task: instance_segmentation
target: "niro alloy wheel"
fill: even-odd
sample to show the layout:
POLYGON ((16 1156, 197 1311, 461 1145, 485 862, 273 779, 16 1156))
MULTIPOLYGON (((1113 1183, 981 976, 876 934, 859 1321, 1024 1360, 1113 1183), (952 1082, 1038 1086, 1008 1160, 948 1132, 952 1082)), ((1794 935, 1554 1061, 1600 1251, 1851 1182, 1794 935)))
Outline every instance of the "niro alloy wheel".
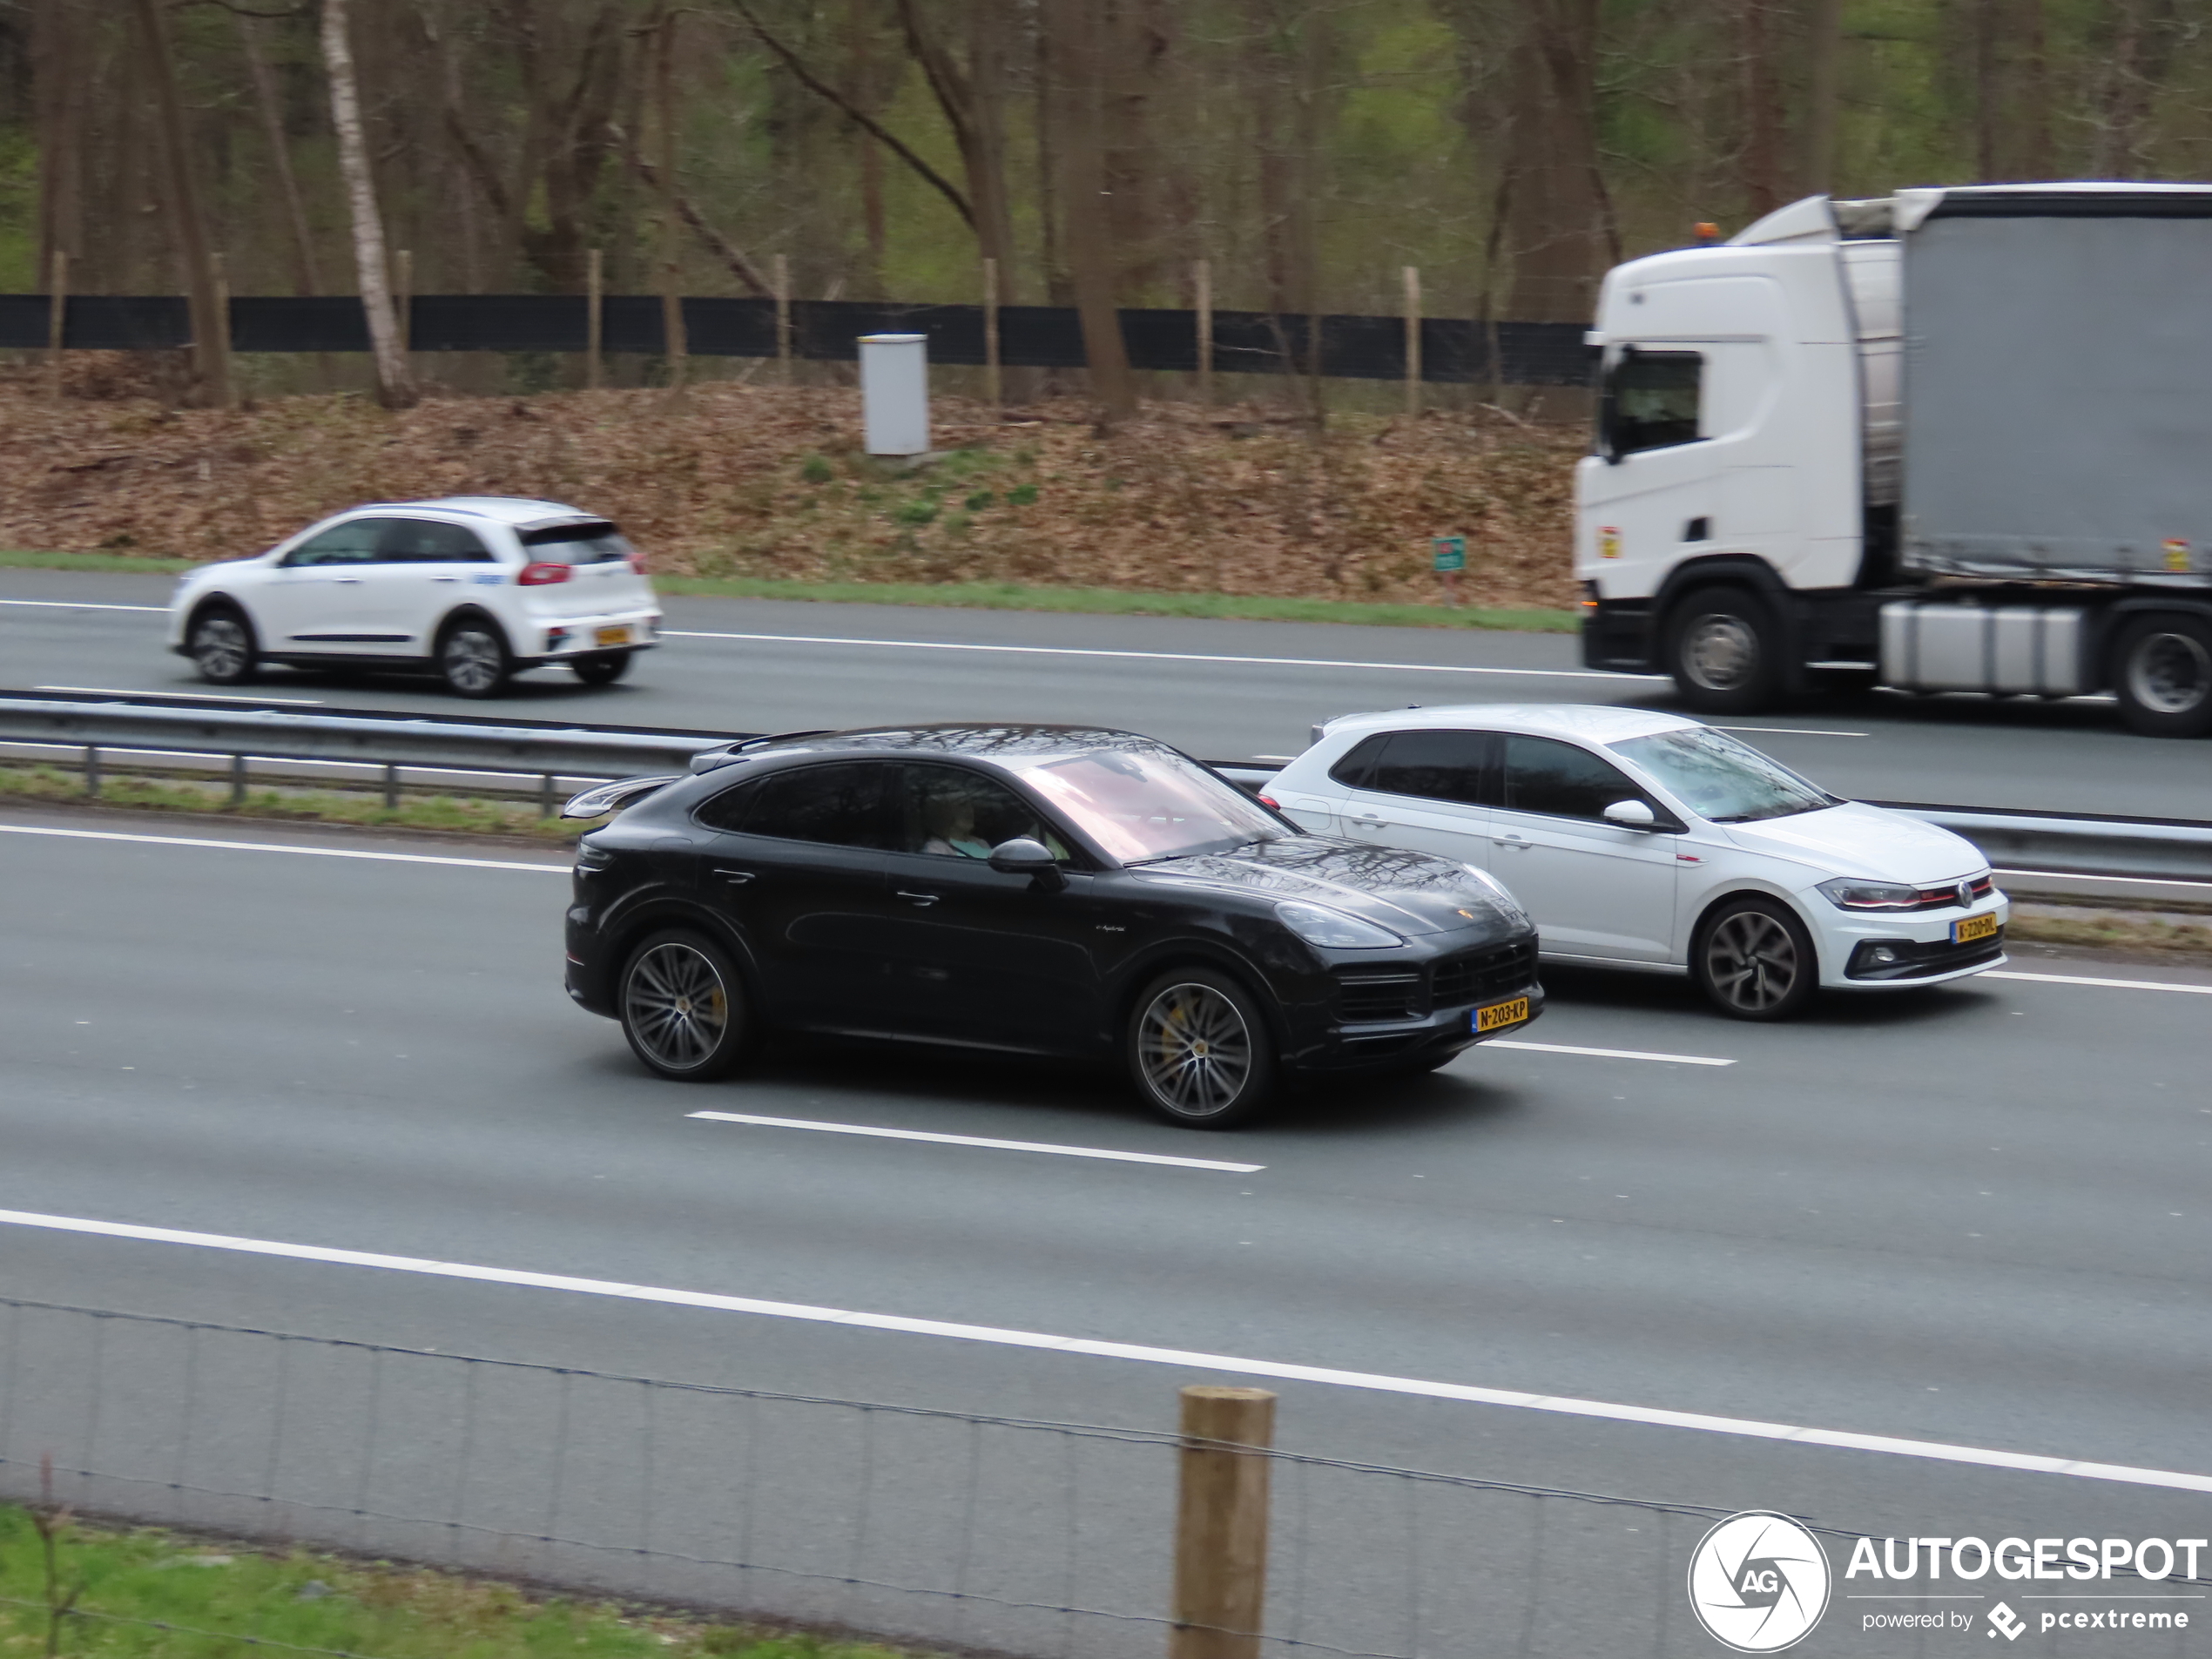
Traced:
POLYGON ((617 994, 620 1023, 634 1053, 650 1069, 665 1078, 699 1082, 724 1076, 743 1058, 752 1036, 751 1020, 743 987, 731 959, 716 944, 693 933, 667 932, 646 939, 624 967, 617 994))
POLYGON ((1723 587, 1703 589, 1687 597, 1673 611, 1668 638, 1668 669, 1683 703, 1697 711, 1712 713, 1742 713, 1765 708, 1773 701, 1777 687, 1777 643, 1768 608, 1745 589, 1723 587))
POLYGON ((2123 717, 2134 730, 2149 736, 2195 737, 2212 732, 2212 624, 2195 615, 2175 613, 2143 617, 2125 626, 2116 644, 2114 686, 2123 717))
POLYGON ((203 610, 192 623, 187 645, 189 654, 204 681, 226 686, 248 682, 255 676, 259 660, 250 624, 240 612, 225 604, 203 610))
POLYGON ((1225 1128, 1248 1121, 1264 1109, 1273 1091, 1277 1068, 1269 1026, 1256 1002, 1235 981, 1213 970, 1196 968, 1170 972, 1152 982, 1136 1000, 1126 1042, 1132 1078, 1149 1103, 1170 1121, 1195 1128, 1225 1128))
POLYGON ((1818 974, 1814 945, 1803 923, 1783 903, 1764 898, 1745 897, 1723 902, 1700 927, 1692 953, 1692 972, 1700 989, 1725 1015, 1749 1021, 1772 1021, 1791 1017, 1802 1010, 1817 990, 1818 974))
POLYGON ((438 672, 448 689, 461 696, 477 698, 496 696, 505 687, 512 673, 511 659, 505 641, 495 624, 482 619, 466 618, 451 625, 440 639, 436 658, 438 672))

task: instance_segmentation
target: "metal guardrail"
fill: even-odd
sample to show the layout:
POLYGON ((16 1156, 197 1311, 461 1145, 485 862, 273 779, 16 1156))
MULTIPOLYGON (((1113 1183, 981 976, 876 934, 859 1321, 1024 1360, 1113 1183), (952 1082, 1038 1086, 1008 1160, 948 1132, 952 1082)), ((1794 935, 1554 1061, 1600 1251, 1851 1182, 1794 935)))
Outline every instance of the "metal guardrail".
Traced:
MULTIPOLYGON (((550 723, 423 717, 368 712, 300 713, 266 709, 201 708, 158 701, 136 702, 0 694, 0 741, 66 745, 87 751, 88 770, 96 778, 100 750, 230 755, 241 776, 246 758, 431 767, 536 777, 624 778, 680 768, 700 749, 759 733, 593 729, 550 723)), ((1960 833, 2000 867, 2155 880, 2212 882, 2212 823, 1992 810, 1884 800, 1876 803, 1960 833)), ((1231 781, 1256 791, 1275 776, 1275 769, 1245 763, 1214 762, 1231 781)))

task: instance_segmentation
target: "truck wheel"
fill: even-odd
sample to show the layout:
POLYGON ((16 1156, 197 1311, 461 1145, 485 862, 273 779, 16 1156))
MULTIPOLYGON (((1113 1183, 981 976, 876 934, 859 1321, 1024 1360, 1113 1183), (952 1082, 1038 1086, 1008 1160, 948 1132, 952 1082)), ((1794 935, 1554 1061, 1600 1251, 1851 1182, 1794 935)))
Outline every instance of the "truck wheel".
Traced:
POLYGON ((2131 728, 2148 736, 2197 737, 2212 731, 2212 622, 2183 612, 2136 617, 2122 628, 2114 652, 2114 685, 2123 717, 2131 728))
POLYGON ((1715 587, 1692 593, 1675 606, 1667 633, 1667 669, 1683 703, 1697 712, 1730 714, 1758 711, 1772 705, 1780 679, 1777 632, 1769 607, 1747 590, 1732 587, 1715 587))

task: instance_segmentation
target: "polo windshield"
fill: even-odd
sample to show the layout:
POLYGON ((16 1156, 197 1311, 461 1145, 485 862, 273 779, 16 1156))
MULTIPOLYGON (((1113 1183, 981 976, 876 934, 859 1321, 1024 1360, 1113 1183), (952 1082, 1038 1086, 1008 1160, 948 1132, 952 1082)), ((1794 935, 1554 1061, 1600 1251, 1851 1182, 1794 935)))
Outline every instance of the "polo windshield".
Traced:
POLYGON ((1125 865, 1221 851, 1288 834, 1284 824, 1238 790, 1184 758, 1164 751, 1118 750, 1013 762, 1019 774, 1108 853, 1125 865))
POLYGON ((1689 727, 1615 742, 1607 746, 1654 777, 1665 789, 1710 822, 1737 823, 1789 816, 1839 805, 1839 799, 1788 770, 1777 761, 1725 733, 1709 727, 1689 727))

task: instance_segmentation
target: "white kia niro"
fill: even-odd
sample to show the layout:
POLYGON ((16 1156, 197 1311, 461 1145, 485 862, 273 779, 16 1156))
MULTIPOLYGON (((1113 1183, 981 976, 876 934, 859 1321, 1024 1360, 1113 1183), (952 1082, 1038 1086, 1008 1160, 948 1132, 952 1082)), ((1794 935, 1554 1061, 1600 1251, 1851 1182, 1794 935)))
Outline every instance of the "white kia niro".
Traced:
POLYGON ((170 605, 168 644, 216 685, 242 685, 266 663, 307 668, 350 666, 435 673, 454 693, 475 698, 497 695, 515 672, 547 664, 568 665, 585 685, 607 685, 624 675, 634 654, 658 644, 660 608, 637 554, 612 523, 559 502, 506 497, 457 497, 356 507, 314 524, 257 556, 210 563, 183 577, 170 605))
POLYGON ((1578 705, 1429 707, 1345 716, 1317 729, 1317 741, 1264 786, 1264 799, 1313 831, 1442 854, 1493 875, 1532 914, 1546 960, 1688 974, 1722 1012, 1745 1020, 1777 1020, 1800 1012, 1818 990, 1897 990, 1970 975, 2001 965, 2009 906, 1981 852, 1959 835, 1899 813, 1837 798, 1728 733, 1675 715, 1578 705))

